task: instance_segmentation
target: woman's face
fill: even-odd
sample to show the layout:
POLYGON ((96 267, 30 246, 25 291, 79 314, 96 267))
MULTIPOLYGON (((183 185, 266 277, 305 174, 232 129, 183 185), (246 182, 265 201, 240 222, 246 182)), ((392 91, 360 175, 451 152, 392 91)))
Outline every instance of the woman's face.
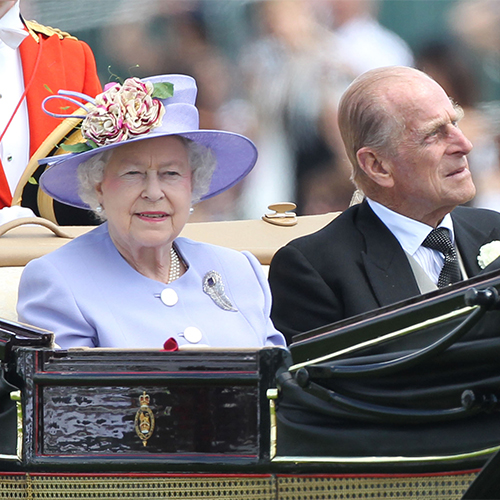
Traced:
POLYGON ((121 254, 162 247, 169 248, 172 242, 179 234, 188 220, 192 194, 191 171, 188 159, 188 151, 181 139, 173 135, 126 144, 115 149, 105 169, 103 180, 96 188, 99 201, 106 212, 110 235, 121 254))

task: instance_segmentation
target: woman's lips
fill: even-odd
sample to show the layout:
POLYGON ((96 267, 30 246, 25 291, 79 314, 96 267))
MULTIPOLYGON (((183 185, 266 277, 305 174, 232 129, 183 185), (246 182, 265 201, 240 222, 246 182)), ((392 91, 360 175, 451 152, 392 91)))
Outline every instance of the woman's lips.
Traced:
POLYGON ((139 212, 135 214, 140 218, 148 220, 162 220, 170 216, 168 214, 164 212, 139 212))

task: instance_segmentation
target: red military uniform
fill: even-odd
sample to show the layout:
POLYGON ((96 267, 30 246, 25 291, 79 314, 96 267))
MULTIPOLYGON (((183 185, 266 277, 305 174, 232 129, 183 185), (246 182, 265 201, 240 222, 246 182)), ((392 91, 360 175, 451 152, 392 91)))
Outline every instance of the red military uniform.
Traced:
MULTIPOLYGON (((30 134, 30 158, 47 137, 62 121, 48 115, 41 109, 42 101, 49 95, 56 94, 61 89, 74 91, 83 93, 93 97, 100 93, 102 89, 97 73, 95 60, 92 51, 86 43, 58 30, 43 26, 31 21, 25 21, 26 28, 30 35, 24 39, 19 48, 23 67, 24 83, 27 90, 26 99, 28 111, 30 134)), ((0 171, 0 208, 4 206, 10 206, 12 198, 2 167, 0 171)), ((25 191, 23 195, 22 205, 31 207, 37 214, 36 200, 30 200, 31 196, 25 191)), ((68 114, 75 110, 78 106, 69 107, 67 102, 64 102, 64 113, 68 114)), ((38 190, 35 185, 32 189, 38 190)))

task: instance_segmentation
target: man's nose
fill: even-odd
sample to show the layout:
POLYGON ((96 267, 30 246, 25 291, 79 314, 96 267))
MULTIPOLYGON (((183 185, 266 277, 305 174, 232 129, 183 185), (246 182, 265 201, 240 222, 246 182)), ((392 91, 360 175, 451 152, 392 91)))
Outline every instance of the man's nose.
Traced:
POLYGON ((460 128, 456 127, 453 130, 453 140, 452 144, 457 150, 452 152, 459 152, 465 155, 469 154, 473 148, 473 145, 469 139, 465 135, 460 128))

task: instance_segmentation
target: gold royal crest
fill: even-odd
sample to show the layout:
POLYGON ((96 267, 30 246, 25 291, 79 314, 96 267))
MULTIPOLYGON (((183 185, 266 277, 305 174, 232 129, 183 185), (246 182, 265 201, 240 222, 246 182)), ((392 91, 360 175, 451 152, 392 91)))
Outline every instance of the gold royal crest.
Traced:
POLYGON ((144 390, 143 393, 139 398, 140 403, 141 405, 137 412, 136 412, 134 424, 135 430, 138 436, 142 441, 144 446, 146 446, 148 440, 152 435, 154 430, 155 424, 155 418, 153 413, 149 406, 150 398, 144 390))

